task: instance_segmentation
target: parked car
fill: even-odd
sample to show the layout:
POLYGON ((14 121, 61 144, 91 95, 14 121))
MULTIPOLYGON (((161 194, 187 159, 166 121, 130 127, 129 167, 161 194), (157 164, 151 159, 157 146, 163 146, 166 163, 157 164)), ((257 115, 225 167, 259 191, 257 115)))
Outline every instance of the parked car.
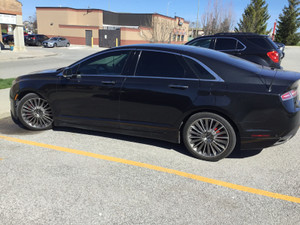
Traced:
POLYGON ((216 51, 184 45, 145 44, 118 47, 96 53, 81 60, 67 67, 18 77, 15 81, 10 91, 11 111, 13 120, 34 131, 48 129, 54 126, 66 126, 152 138, 177 143, 184 142, 185 146, 194 156, 205 160, 216 161, 229 155, 235 147, 242 149, 259 149, 284 143, 294 136, 298 129, 300 124, 298 85, 300 73, 280 70, 272 70, 236 57, 216 51))
POLYGON ((70 45, 70 43, 66 38, 62 37, 51 37, 51 38, 47 40, 42 43, 44 47, 69 47, 70 45))
POLYGON ((13 35, 5 34, 3 35, 2 36, 3 44, 7 44, 15 42, 14 41, 14 36, 13 35))
POLYGON ((25 44, 28 45, 30 45, 41 46, 43 42, 44 41, 49 39, 50 38, 45 35, 39 34, 31 34, 30 36, 29 34, 25 40, 25 44))
POLYGON ((250 33, 219 33, 214 35, 208 36, 204 36, 196 38, 186 43, 186 45, 190 45, 200 47, 208 48, 220 51, 242 58, 261 65, 270 67, 275 68, 281 69, 281 60, 284 55, 275 43, 266 35, 261 35, 250 33))

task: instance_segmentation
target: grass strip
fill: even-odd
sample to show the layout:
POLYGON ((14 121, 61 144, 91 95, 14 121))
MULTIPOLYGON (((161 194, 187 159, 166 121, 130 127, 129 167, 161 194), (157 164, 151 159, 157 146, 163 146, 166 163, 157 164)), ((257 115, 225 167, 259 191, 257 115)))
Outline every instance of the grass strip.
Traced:
POLYGON ((3 79, 0 78, 0 89, 3 89, 10 88, 12 85, 13 80, 15 80, 15 78, 11 78, 3 79))

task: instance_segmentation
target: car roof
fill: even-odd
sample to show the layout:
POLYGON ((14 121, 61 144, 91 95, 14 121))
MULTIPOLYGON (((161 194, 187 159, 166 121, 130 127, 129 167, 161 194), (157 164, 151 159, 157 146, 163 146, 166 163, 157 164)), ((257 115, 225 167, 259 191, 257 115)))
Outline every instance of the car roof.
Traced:
POLYGON ((197 37, 190 41, 192 41, 198 39, 212 37, 256 37, 267 38, 268 36, 269 35, 264 35, 253 33, 217 33, 213 35, 208 35, 197 37))
POLYGON ((190 56, 194 58, 204 58, 208 59, 212 62, 215 60, 229 64, 233 66, 241 67, 245 68, 246 67, 257 67, 252 69, 254 69, 254 70, 261 66, 258 65, 250 62, 236 57, 222 52, 210 49, 198 47, 187 45, 165 44, 155 44, 149 43, 151 44, 143 44, 129 45, 117 47, 107 50, 109 51, 115 49, 122 49, 127 50, 125 49, 149 50, 153 50, 171 52, 185 55, 190 56))

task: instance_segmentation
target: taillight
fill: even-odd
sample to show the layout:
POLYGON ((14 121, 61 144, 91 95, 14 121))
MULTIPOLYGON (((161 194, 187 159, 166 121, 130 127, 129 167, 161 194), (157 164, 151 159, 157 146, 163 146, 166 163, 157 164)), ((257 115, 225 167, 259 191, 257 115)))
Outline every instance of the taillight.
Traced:
POLYGON ((32 40, 35 40, 35 37, 32 37, 32 40))
POLYGON ((292 90, 288 92, 287 92, 282 95, 281 94, 281 99, 284 101, 289 100, 296 97, 298 94, 297 90, 292 90))
POLYGON ((279 53, 276 51, 272 51, 267 53, 268 57, 274 62, 277 63, 279 62, 279 53))

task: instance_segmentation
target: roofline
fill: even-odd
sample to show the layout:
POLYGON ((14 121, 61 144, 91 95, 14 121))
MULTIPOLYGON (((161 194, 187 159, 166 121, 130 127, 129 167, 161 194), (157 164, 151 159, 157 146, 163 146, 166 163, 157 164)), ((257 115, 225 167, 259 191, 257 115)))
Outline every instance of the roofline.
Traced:
MULTIPOLYGON (((173 17, 170 17, 162 14, 156 13, 137 13, 121 12, 117 12, 100 9, 92 8, 81 8, 63 7, 41 7, 37 6, 36 9, 65 9, 69 10, 80 11, 85 10, 83 11, 90 10, 105 12, 108 12, 118 14, 124 14, 141 15, 150 15, 154 16, 156 15, 171 19, 175 20, 176 18, 180 18, 185 19, 182 17, 177 16, 173 17)), ((183 22, 189 24, 189 22, 185 21, 183 22)))

